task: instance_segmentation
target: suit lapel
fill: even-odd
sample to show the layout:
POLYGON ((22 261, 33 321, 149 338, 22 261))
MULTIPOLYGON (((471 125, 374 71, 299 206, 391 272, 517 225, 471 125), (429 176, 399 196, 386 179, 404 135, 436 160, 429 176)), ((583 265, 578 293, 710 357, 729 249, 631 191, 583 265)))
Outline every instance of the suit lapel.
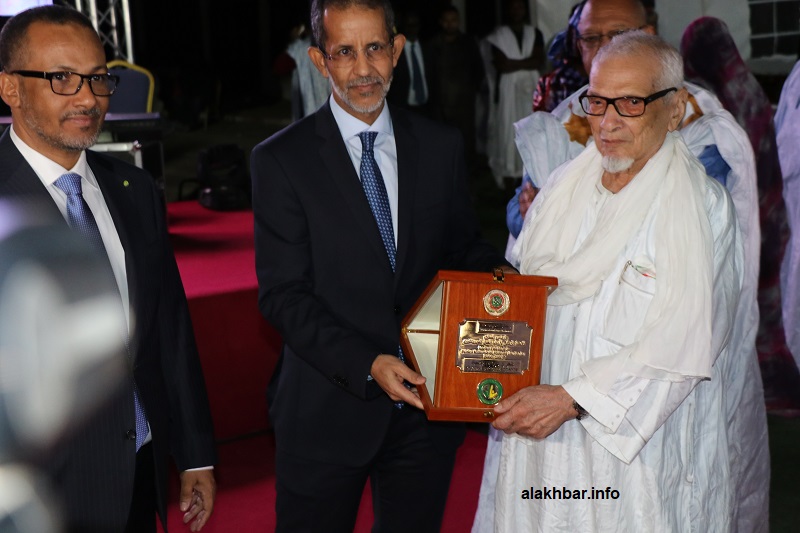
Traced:
MULTIPOLYGON (((139 291, 136 258, 140 256, 140 237, 130 229, 130 222, 136 220, 135 206, 127 180, 115 174, 111 166, 92 151, 87 151, 87 162, 94 174, 104 198, 125 254, 126 279, 127 279, 130 309, 135 310, 139 308, 139 291)), ((135 348, 130 353, 136 353, 135 348)))
POLYGON ((399 192, 398 205, 398 226, 396 268, 395 284, 399 278, 408 254, 411 235, 413 207, 417 180, 419 173, 418 164, 419 144, 407 116, 394 107, 390 107, 396 143, 398 166, 398 188, 399 192))
POLYGON ((350 158, 346 147, 332 113, 328 102, 316 113, 316 134, 321 138, 320 155, 327 166, 328 178, 335 183, 341 192, 347 206, 357 220, 366 240, 390 270, 390 265, 377 224, 373 215, 357 173, 350 158))
POLYGON ((59 221, 66 225, 67 223, 44 185, 16 147, 11 139, 9 132, 10 126, 0 137, 0 198, 11 198, 34 202, 35 206, 47 220, 59 221))

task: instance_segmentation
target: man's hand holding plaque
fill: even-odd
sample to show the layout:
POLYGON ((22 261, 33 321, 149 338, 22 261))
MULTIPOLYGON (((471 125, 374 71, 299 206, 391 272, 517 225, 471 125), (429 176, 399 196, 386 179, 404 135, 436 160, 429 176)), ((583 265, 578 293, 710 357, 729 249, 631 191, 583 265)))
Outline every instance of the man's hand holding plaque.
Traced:
POLYGON ((394 402, 404 402, 420 409, 424 408, 416 387, 425 384, 426 378, 410 368, 396 356, 382 354, 377 356, 371 367, 371 375, 376 382, 394 402), (413 388, 408 388, 405 383, 411 384, 413 388))
POLYGON ((542 439, 553 433, 565 422, 577 418, 573 399, 562 386, 540 385, 525 388, 499 403, 495 407, 496 420, 492 423, 495 428, 509 434, 516 433, 538 439, 542 439))

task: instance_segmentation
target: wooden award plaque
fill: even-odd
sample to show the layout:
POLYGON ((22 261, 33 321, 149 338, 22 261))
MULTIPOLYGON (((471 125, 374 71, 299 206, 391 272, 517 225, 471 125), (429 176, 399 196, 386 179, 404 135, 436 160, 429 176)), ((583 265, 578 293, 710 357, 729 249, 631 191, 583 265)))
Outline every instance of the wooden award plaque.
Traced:
POLYGON ((418 389, 428 420, 490 422, 494 419, 493 405, 522 388, 539 383, 547 295, 557 287, 557 278, 504 274, 498 270, 493 274, 452 271, 439 271, 402 323, 401 344, 405 355, 416 371, 426 377, 426 383, 418 389))

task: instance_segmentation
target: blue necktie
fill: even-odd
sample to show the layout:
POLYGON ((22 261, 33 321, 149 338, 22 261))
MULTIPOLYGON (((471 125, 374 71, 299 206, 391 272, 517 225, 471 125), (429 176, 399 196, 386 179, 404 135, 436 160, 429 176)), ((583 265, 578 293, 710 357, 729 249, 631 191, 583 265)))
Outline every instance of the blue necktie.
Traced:
POLYGON ((374 156, 374 141, 379 132, 371 131, 365 131, 358 134, 362 143, 362 154, 360 170, 362 185, 380 233, 393 272, 395 271, 396 251, 391 211, 384 181, 374 156))
MULTIPOLYGON (((390 263, 393 273, 396 266, 396 250, 391 212, 388 196, 383 178, 374 156, 374 142, 379 132, 374 131, 366 131, 359 133, 362 144, 362 153, 360 171, 362 184, 369 204, 379 229, 390 263)), ((404 356, 401 347, 398 347, 398 357, 404 362, 404 356)), ((405 402, 396 402, 395 407, 402 408, 405 402)))
MULTIPOLYGON (((82 194, 81 175, 74 173, 65 173, 53 183, 67 195, 67 213, 69 225, 83 235, 100 254, 108 260, 108 256, 97 223, 91 211, 82 194)), ((134 401, 136 425, 136 450, 138 451, 148 434, 148 426, 146 417, 143 407, 140 403, 137 391, 134 384, 134 401)), ((126 352, 128 348, 127 333, 125 336, 126 352)), ((111 265, 109 260, 108 266, 110 270, 111 265)))
POLYGON ((422 105, 426 102, 424 82, 422 72, 418 58, 414 48, 420 47, 419 43, 410 43, 411 45, 410 49, 411 57, 413 81, 412 83, 416 98, 416 105, 422 105))

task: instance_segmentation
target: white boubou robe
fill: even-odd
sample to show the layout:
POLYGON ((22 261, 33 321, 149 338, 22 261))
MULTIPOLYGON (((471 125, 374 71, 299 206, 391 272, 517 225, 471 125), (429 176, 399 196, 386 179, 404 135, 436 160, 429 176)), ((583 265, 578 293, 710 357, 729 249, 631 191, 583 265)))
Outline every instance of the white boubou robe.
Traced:
MULTIPOLYGON (((540 76, 539 70, 521 70, 500 75, 498 87, 493 87, 491 100, 489 104, 489 130, 487 148, 490 167, 499 187, 504 177, 521 177, 523 169, 522 162, 514 144, 514 123, 530 114, 532 103, 532 95, 540 76), (494 91, 498 91, 499 99, 494 98, 494 91)), ((485 38, 489 43, 503 52, 508 59, 521 60, 530 57, 535 47, 536 31, 532 26, 526 25, 523 30, 522 47, 518 42, 512 30, 506 26, 501 26, 485 38)), ((489 80, 493 86, 495 80, 489 80)))
MULTIPOLYGON (((582 421, 569 421, 548 438, 537 440, 515 435, 502 438, 496 484, 485 478, 474 531, 516 532, 521 531, 566 532, 583 531, 728 531, 733 529, 735 491, 730 465, 737 447, 728 442, 726 391, 731 376, 744 368, 735 351, 727 348, 742 280, 742 251, 733 204, 726 190, 711 178, 704 177, 702 204, 713 244, 711 259, 711 362, 710 380, 692 376, 682 380, 656 379, 623 372, 601 393, 584 372, 599 358, 615 355, 636 339, 651 306, 659 281, 656 228, 663 197, 658 195, 640 227, 632 235, 594 295, 567 305, 547 305, 541 383, 560 384, 591 413, 582 421), (564 498, 565 488, 573 496, 580 493, 586 499, 564 498), (553 489, 561 489, 557 499, 553 489)), ((580 226, 573 252, 589 236, 612 195, 599 184, 601 170, 597 168, 595 190, 580 216, 580 226)), ((553 189, 549 181, 533 203, 520 241, 553 189)))
POLYGON ((781 268, 781 289, 783 312, 783 322, 788 346, 800 368, 800 154, 798 148, 800 144, 800 121, 797 114, 800 109, 800 61, 794 67, 784 83, 775 117, 775 124, 778 150, 783 179, 783 195, 791 230, 791 236, 786 248, 781 268))
MULTIPOLYGON (((726 371, 727 388, 725 396, 728 440, 730 445, 730 471, 736 488, 734 515, 731 531, 768 531, 770 463, 762 382, 755 347, 755 340, 759 319, 756 297, 760 256, 760 235, 754 155, 746 134, 713 94, 688 82, 684 85, 692 97, 679 131, 692 153, 699 155, 707 145, 715 145, 731 169, 727 179, 727 188, 733 200, 740 231, 739 240, 744 256, 743 273, 744 279, 730 342, 737 353, 728 356, 726 371)), ((516 123, 516 141, 526 170, 537 187, 543 187, 554 169, 581 153, 590 133, 578 101, 582 88, 566 99, 551 113, 537 112, 516 123)), ((491 522, 494 497, 493 485, 497 477, 501 435, 491 429, 486 455, 479 507, 473 531, 484 531, 491 522)), ((514 239, 510 237, 509 250, 514 247, 514 239)))

